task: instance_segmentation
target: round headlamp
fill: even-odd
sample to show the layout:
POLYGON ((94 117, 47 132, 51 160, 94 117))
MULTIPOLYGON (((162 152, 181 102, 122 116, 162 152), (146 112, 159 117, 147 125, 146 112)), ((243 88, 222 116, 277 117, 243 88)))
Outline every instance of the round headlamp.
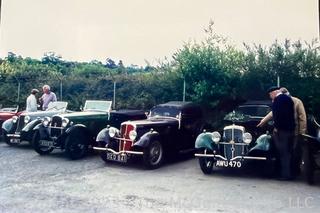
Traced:
POLYGON ((135 140, 137 136, 137 132, 134 130, 133 130, 129 132, 129 136, 130 140, 134 141, 135 140))
POLYGON ((243 139, 244 143, 249 144, 251 143, 252 139, 252 135, 249 133, 247 132, 243 134, 243 139))
POLYGON ((12 122, 15 123, 17 122, 18 118, 17 116, 13 116, 12 118, 12 122))
POLYGON ((69 121, 69 119, 65 118, 63 118, 62 121, 62 127, 64 127, 64 128, 68 125, 69 121))
POLYGON ((115 137, 115 136, 117 133, 117 129, 113 127, 110 127, 109 130, 109 135, 111 138, 115 137))
POLYGON ((212 133, 212 139, 214 143, 218 143, 220 141, 221 137, 220 133, 216 131, 212 133))
POLYGON ((43 125, 45 126, 49 126, 50 121, 51 121, 50 117, 45 117, 43 120, 43 125))
POLYGON ((24 117, 24 122, 27 123, 31 120, 30 115, 29 117, 28 115, 24 117))

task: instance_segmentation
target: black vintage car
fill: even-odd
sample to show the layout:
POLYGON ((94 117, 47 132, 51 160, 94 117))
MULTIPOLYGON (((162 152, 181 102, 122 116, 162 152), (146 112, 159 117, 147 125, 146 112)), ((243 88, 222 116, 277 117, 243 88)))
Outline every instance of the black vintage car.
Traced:
POLYGON ((213 166, 220 167, 240 168, 245 160, 262 160, 267 162, 271 166, 274 159, 274 155, 272 150, 271 135, 267 132, 272 130, 272 123, 270 123, 265 127, 263 129, 256 127, 260 120, 271 111, 271 102, 259 101, 247 102, 237 107, 236 110, 226 115, 224 119, 225 125, 222 130, 211 132, 203 132, 196 138, 195 147, 198 152, 194 155, 199 158, 200 167, 203 173, 210 174, 213 170, 213 166))
POLYGON ((31 142, 35 131, 35 127, 42 122, 45 117, 50 117, 56 114, 69 112, 67 108, 68 103, 66 102, 56 101, 58 102, 50 102, 46 111, 39 110, 35 112, 23 112, 19 115, 15 115, 11 118, 5 121, 2 125, 2 129, 5 142, 9 145, 17 145, 24 141, 31 142))
POLYGON ((113 127, 107 127, 99 133, 96 139, 100 146, 93 148, 100 151, 101 151, 101 156, 104 161, 112 161, 125 162, 132 157, 138 155, 142 156, 145 167, 149 169, 154 169, 159 167, 163 162, 165 155, 170 152, 173 153, 177 153, 181 151, 187 151, 194 150, 194 142, 197 135, 203 130, 204 126, 203 116, 201 108, 197 105, 190 102, 168 102, 168 103, 157 105, 151 109, 148 119, 133 121, 129 121, 122 123, 120 129, 113 127))
POLYGON ((302 157, 302 172, 305 179, 309 184, 314 184, 315 180, 314 173, 315 175, 316 170, 320 170, 320 125, 312 115, 308 121, 308 133, 303 135, 303 141, 302 148, 303 146, 302 152, 303 150, 302 157))
POLYGON ((42 155, 48 154, 54 150, 52 149, 59 149, 64 150, 68 157, 72 159, 78 159, 84 157, 87 153, 89 148, 92 148, 95 142, 95 138, 99 131, 108 125, 119 127, 122 122, 129 120, 134 120, 147 118, 145 112, 140 110, 126 110, 112 111, 111 108, 112 101, 103 101, 87 100, 82 112, 72 112, 74 113, 56 115, 51 118, 47 117, 43 121, 38 127, 33 139, 33 145, 36 152, 42 155))

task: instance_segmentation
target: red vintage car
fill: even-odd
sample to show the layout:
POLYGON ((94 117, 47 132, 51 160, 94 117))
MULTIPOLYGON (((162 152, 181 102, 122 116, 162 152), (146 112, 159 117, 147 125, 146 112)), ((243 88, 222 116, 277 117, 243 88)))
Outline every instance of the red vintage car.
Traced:
POLYGON ((13 116, 17 116, 21 114, 21 111, 19 111, 19 107, 17 106, 15 107, 6 107, 0 108, 0 137, 2 134, 2 129, 1 127, 3 122, 8 119, 12 118, 13 116))

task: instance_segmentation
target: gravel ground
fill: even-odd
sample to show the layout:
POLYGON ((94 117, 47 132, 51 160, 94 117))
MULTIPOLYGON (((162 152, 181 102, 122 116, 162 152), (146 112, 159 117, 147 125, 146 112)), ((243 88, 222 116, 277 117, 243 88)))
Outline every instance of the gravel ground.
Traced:
POLYGON ((250 168, 231 170, 219 170, 213 175, 203 175, 195 158, 188 158, 171 162, 156 170, 149 171, 144 169, 138 164, 123 165, 115 163, 106 164, 96 155, 91 155, 84 159, 75 161, 69 160, 58 150, 47 156, 40 156, 26 144, 15 147, 11 147, 0 141, 0 184, 1 188, 0 199, 0 213, 14 212, 21 213, 27 212, 38 213, 50 212, 73 213, 128 212, 132 213, 139 212, 177 212, 181 213, 192 212, 282 212, 320 212, 320 195, 319 185, 309 186, 299 179, 291 182, 279 181, 262 177, 256 169, 250 168))

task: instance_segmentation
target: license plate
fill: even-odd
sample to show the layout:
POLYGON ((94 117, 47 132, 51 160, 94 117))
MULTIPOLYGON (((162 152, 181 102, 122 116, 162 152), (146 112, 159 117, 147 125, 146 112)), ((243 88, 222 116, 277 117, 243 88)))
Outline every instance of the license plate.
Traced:
POLYGON ((240 168, 242 165, 240 161, 229 161, 221 160, 217 160, 216 162, 216 166, 219 167, 225 167, 236 168, 240 168))
POLYGON ((107 159, 112 161, 116 161, 126 163, 127 161, 127 155, 122 155, 111 153, 107 153, 107 159))
POLYGON ((41 140, 39 142, 40 146, 53 147, 54 146, 54 142, 53 141, 49 141, 41 140))
POLYGON ((16 144, 20 143, 20 139, 18 138, 11 138, 10 141, 10 143, 16 143, 16 144))

